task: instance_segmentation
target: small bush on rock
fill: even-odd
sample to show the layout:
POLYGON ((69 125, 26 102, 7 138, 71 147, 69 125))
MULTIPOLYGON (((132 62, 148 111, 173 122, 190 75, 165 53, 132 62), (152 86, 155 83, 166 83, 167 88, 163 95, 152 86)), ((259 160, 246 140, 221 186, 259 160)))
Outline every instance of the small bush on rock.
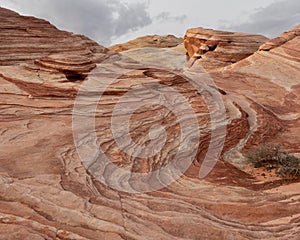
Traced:
POLYGON ((247 154, 247 158, 250 163, 252 163, 255 168, 259 168, 263 167, 270 172, 272 169, 276 169, 277 174, 283 177, 293 176, 294 177, 300 177, 300 159, 282 150, 281 149, 280 145, 263 145, 251 151, 247 154))

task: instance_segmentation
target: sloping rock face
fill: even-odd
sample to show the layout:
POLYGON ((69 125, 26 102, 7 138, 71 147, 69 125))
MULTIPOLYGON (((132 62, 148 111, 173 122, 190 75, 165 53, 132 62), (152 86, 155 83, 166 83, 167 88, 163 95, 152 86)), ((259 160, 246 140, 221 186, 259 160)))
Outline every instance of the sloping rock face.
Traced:
POLYGON ((116 45, 109 48, 110 50, 115 51, 120 53, 124 56, 126 56, 140 62, 146 62, 151 65, 159 65, 170 68, 170 69, 181 68, 185 65, 186 59, 185 54, 186 50, 183 44, 183 38, 178 38, 172 35, 162 36, 155 35, 153 36, 146 36, 135 39, 126 43, 116 45))
POLYGON ((255 144, 259 144, 265 141, 283 145, 285 149, 295 153, 299 153, 299 126, 300 128, 299 114, 300 108, 299 89, 300 79, 299 74, 300 66, 299 51, 300 39, 299 30, 299 26, 285 33, 278 38, 271 40, 265 44, 256 52, 251 56, 239 62, 212 74, 215 81, 218 86, 228 92, 233 96, 238 98, 244 105, 250 107, 246 111, 253 120, 252 125, 253 133, 246 143, 246 149, 255 144))
MULTIPOLYGON (((58 30, 45 21, 21 16, 8 10, 0 9, 1 16, 0 29, 8 34, 1 35, 2 46, 13 45, 1 54, 0 85, 0 239, 54 239, 58 240, 111 239, 181 239, 295 239, 299 238, 300 195, 298 182, 286 184, 280 181, 259 182, 254 176, 235 167, 243 158, 241 154, 244 150, 262 142, 271 141, 280 141, 292 152, 299 153, 298 89, 299 81, 299 36, 269 51, 259 51, 250 57, 208 76, 196 63, 190 69, 178 68, 183 61, 178 52, 158 51, 159 66, 154 67, 155 59, 151 61, 150 53, 143 64, 136 61, 139 54, 131 51, 130 58, 112 53, 87 38, 58 30), (186 174, 163 188, 148 192, 132 193, 126 189, 143 187, 143 182, 135 186, 133 177, 129 182, 112 169, 114 165, 134 173, 146 173, 168 165, 172 160, 180 142, 183 149, 190 147, 198 149, 186 174), (213 153, 222 141, 220 130, 226 125, 227 132, 223 149, 212 172, 204 179, 199 179, 199 171, 212 138, 215 143, 213 153), (94 145, 100 146, 111 163, 105 166, 97 165, 99 155, 90 160, 82 151, 90 151, 94 145), (133 142, 121 141, 122 147, 118 146, 118 140, 123 139, 126 116, 129 117, 128 131, 133 142), (226 112, 222 119, 222 104, 214 104, 211 112, 209 99, 210 93, 224 104, 226 112), (193 139, 196 128, 189 128, 193 123, 194 116, 202 134, 198 142, 193 139), (39 42, 44 35, 52 39, 51 44, 45 47, 39 42), (147 146, 155 152, 144 156, 139 147, 147 146), (153 142, 162 142, 160 152, 150 146, 153 142), (33 45, 42 50, 26 48, 30 41, 38 41, 33 45), (203 88, 196 90, 193 80, 199 80, 203 88), (18 30, 25 25, 29 25, 27 34, 18 30), (181 101, 180 95, 186 98, 188 103, 181 101), (91 108, 94 103, 98 105, 95 109, 91 108), (56 44, 61 49, 56 52, 56 44), (99 101, 99 91, 103 95, 99 101), (211 118, 215 114, 221 118, 211 118), (190 115, 189 108, 195 113, 190 115), (211 76, 216 85, 212 85, 211 76), (182 119, 178 125, 177 118, 182 119), (182 134, 187 137, 178 138, 182 134)), ((188 156, 183 153, 179 157, 184 163, 188 156)))
MULTIPOLYGON (((1 34, 0 39, 1 47, 0 66, 11 65, 18 63, 30 62, 52 54, 59 54, 61 53, 79 56, 93 62, 101 62, 105 54, 108 50, 82 35, 77 35, 59 30, 48 22, 44 20, 33 18, 35 17, 25 17, 6 9, 1 8, 1 13, 0 17, 1 21, 1 34)), ((72 60, 70 63, 61 61, 61 64, 72 65, 72 60)))
POLYGON ((182 38, 178 38, 172 35, 161 36, 157 35, 152 35, 154 36, 144 36, 130 41, 126 43, 120 44, 118 44, 109 48, 109 49, 113 51, 120 52, 126 51, 132 49, 149 47, 162 48, 170 48, 175 47, 183 43, 183 39, 182 38))
POLYGON ((92 69, 96 67, 96 64, 101 62, 110 54, 106 54, 109 50, 101 46, 82 35, 77 35, 59 30, 46 21, 30 17, 23 17, 9 10, 1 8, 0 18, 1 22, 0 31, 1 31, 0 42, 1 46, 0 51, 0 62, 1 74, 4 74, 6 78, 15 83, 19 88, 28 92, 33 96, 57 96, 76 95, 76 91, 71 88, 76 86, 72 82, 84 80, 87 75, 92 69))
POLYGON ((237 62, 253 54, 264 43, 268 40, 265 36, 250 34, 219 31, 208 29, 198 28, 194 28, 187 31, 184 40, 184 45, 187 50, 187 54, 188 58, 192 58, 200 64, 207 70, 214 70, 217 68, 223 67, 237 62))
POLYGON ((259 50, 269 51, 270 50, 274 48, 279 47, 286 43, 287 42, 292 40, 300 35, 299 31, 300 27, 299 25, 293 29, 287 32, 285 32, 278 37, 274 38, 276 39, 270 39, 272 40, 268 41, 259 48, 259 50))

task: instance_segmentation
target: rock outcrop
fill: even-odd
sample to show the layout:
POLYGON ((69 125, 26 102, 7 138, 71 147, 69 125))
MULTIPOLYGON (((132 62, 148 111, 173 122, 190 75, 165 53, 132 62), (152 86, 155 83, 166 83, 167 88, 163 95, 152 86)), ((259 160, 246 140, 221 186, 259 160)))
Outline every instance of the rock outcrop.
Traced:
POLYGON ((1 75, 4 75, 17 85, 20 89, 27 90, 33 96, 55 96, 76 95, 76 92, 69 89, 72 85, 73 81, 82 81, 92 69, 96 67, 96 63, 102 62, 108 55, 109 50, 92 41, 86 37, 59 30, 48 22, 43 20, 32 17, 23 17, 16 13, 6 9, 1 8, 0 21, 1 19, 0 32, 1 30, 0 42, 1 46, 0 51, 0 61, 1 75))
POLYGON ((181 38, 176 37, 172 35, 161 36, 157 35, 152 35, 154 36, 144 36, 130 41, 122 44, 118 44, 109 48, 110 50, 118 52, 121 52, 133 49, 149 47, 162 48, 170 48, 175 47, 183 43, 183 39, 181 38))
MULTIPOLYGON (((300 65, 299 53, 300 39, 296 36, 268 51, 256 50, 266 38, 253 36, 249 47, 242 41, 244 48, 235 48, 229 65, 224 62, 217 67, 226 66, 208 75, 196 63, 189 69, 179 67, 185 56, 178 51, 158 49, 156 61, 149 48, 130 49, 121 55, 109 51, 87 38, 58 30, 47 22, 30 17, 24 17, 0 7, 1 52, 0 64, 0 239, 54 239, 58 240, 117 239, 181 239, 260 239, 297 240, 299 236, 300 197, 299 182, 287 182, 280 180, 258 178, 254 169, 247 170, 243 155, 245 151, 263 142, 281 143, 291 153, 299 153, 300 127, 299 71, 300 65), (114 166, 142 175, 168 165, 173 159, 180 146, 184 149, 189 148, 197 150, 191 164, 184 175, 164 188, 138 194, 115 190, 119 187, 126 189, 143 187, 144 182, 134 186, 134 177, 127 180, 113 170, 114 166), (214 160, 216 164, 211 173, 204 179, 199 179, 199 170, 205 161, 205 153, 210 151, 211 141, 216 151, 224 142, 224 148, 214 160), (91 159, 84 159, 94 146, 101 147, 111 163, 105 166, 97 164, 100 154, 91 159), (198 142, 194 138, 197 128, 191 128, 194 117, 201 135, 198 142), (122 141, 127 124, 131 142, 122 141), (161 149, 151 148, 153 142, 160 143, 161 149), (194 80, 200 81, 200 92, 196 89, 194 80), (139 51, 143 51, 148 56, 141 60, 139 51), (149 145, 150 153, 139 149, 149 145), (209 101, 211 94, 220 102, 209 101), (226 138, 221 137, 225 126, 227 131, 226 138), (155 62, 160 64, 155 68, 155 62)), ((178 159, 184 163, 191 155, 182 152, 178 159)), ((195 45, 185 42, 188 51, 195 45)), ((214 39, 213 32, 209 32, 209 39, 214 39)), ((157 179, 169 180, 158 174, 157 179)), ((233 37, 233 42, 242 43, 233 37)), ((154 184, 160 184, 153 178, 154 184)))
POLYGON ((207 70, 211 71, 221 67, 224 67, 237 62, 251 55, 258 50, 260 46, 268 40, 266 37, 259 35, 231 32, 220 31, 208 29, 198 28, 194 28, 187 31, 184 40, 184 45, 187 50, 187 54, 188 58, 192 58, 200 64, 207 70))
POLYGON ((178 38, 172 35, 161 36, 156 35, 152 36, 146 36, 135 39, 126 43, 116 45, 109 48, 110 50, 121 53, 122 55, 136 60, 137 61, 146 63, 152 65, 158 65, 171 68, 172 69, 178 68, 182 68, 186 61, 185 53, 186 51, 184 47, 182 38, 178 38))
MULTIPOLYGON (((212 74, 215 81, 218 86, 226 91, 230 92, 233 96, 237 96, 241 100, 240 96, 244 96, 244 104, 249 106, 253 116, 254 122, 253 128, 254 132, 248 142, 248 148, 254 144, 258 144, 265 141, 283 145, 288 150, 292 152, 299 153, 299 138, 294 136, 299 135, 300 124, 299 117, 300 108, 299 89, 300 83, 299 72, 300 68, 299 63, 300 61, 298 48, 300 43, 299 26, 288 32, 283 34, 280 38, 285 38, 285 41, 270 40, 251 56, 239 62, 224 68, 220 71, 212 74), (258 106, 265 110, 263 111, 257 111, 258 106), (272 48, 267 47, 272 45, 272 48)), ((250 116, 250 111, 247 111, 250 116)))
POLYGON ((285 32, 278 37, 274 38, 276 39, 270 39, 272 40, 268 41, 259 48, 259 50, 268 51, 274 48, 279 47, 285 43, 292 40, 300 35, 300 26, 298 25, 293 29, 287 32, 285 32))

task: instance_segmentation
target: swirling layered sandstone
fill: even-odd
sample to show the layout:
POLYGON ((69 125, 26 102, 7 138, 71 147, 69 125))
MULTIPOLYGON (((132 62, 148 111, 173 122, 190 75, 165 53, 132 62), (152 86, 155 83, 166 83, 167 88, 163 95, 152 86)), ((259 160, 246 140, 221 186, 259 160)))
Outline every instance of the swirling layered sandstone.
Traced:
POLYGON ((251 55, 264 43, 268 40, 266 37, 259 35, 240 33, 220 31, 213 30, 209 29, 198 28, 194 28, 187 31, 184 39, 184 44, 187 50, 187 57, 192 58, 198 62, 207 70, 213 70, 217 68, 227 66, 231 64, 235 63, 251 55))
POLYGON ((49 22, 31 17, 23 17, 9 10, 1 8, 1 13, 0 18, 1 22, 0 29, 1 33, 0 38, 0 61, 1 73, 8 79, 16 84, 19 88, 28 92, 33 96, 56 96, 75 95, 76 91, 72 90, 74 87, 71 82, 84 80, 88 73, 108 56, 108 49, 101 46, 82 35, 77 35, 59 30, 49 23, 49 22))
MULTIPOLYGON (((251 56, 211 74, 216 86, 210 84, 203 89, 202 94, 215 94, 222 98, 226 109, 226 119, 215 119, 215 125, 209 114, 208 104, 185 77, 193 79, 202 75, 203 71, 195 72, 194 68, 182 70, 177 69, 184 56, 164 49, 152 51, 146 48, 126 52, 126 56, 140 60, 140 53, 144 53, 146 65, 112 53, 87 38, 58 30, 45 21, 21 16, 11 11, 0 8, 1 17, 0 120, 0 239, 54 239, 58 240, 109 239, 270 239, 299 239, 300 200, 299 183, 286 183, 272 179, 258 179, 251 169, 246 172, 241 170, 245 166, 242 153, 255 145, 265 142, 282 143, 290 152, 299 153, 299 111, 300 69, 299 50, 300 40, 298 35, 271 49, 258 51, 252 45, 246 52, 251 56), (95 114, 95 130, 97 141, 110 161, 121 168, 144 173, 158 168, 172 161, 174 152, 178 149, 178 137, 181 127, 176 122, 175 109, 180 116, 188 116, 182 120, 183 126, 188 127, 190 123, 189 115, 185 115, 187 110, 172 94, 162 95, 168 86, 187 99, 198 121, 201 134, 195 159, 185 175, 165 188, 149 193, 132 194, 114 190, 110 187, 119 182, 118 176, 114 177, 109 169, 102 169, 106 185, 99 181, 79 156, 74 143, 72 124, 72 116, 86 117, 94 114, 74 107, 74 97, 86 82, 91 89, 83 88, 83 96, 90 100, 101 90, 105 90, 95 114), (164 126, 166 139, 159 153, 150 157, 139 158, 123 153, 129 149, 136 150, 137 145, 125 143, 124 151, 120 150, 111 127, 113 114, 116 105, 124 106, 115 116, 119 125, 130 105, 141 104, 131 115, 128 128, 132 139, 141 146, 161 140, 160 131, 152 131, 153 135, 148 136, 152 126, 164 126), (217 130, 227 125, 227 134, 222 155, 210 175, 204 179, 198 179, 199 170, 210 142, 213 126, 217 130), (164 103, 170 102, 177 107, 172 110, 158 104, 151 104, 159 99, 164 103), (160 69, 153 67, 153 51, 161 63, 160 69), (103 89, 115 74, 118 80, 103 89), (126 96, 133 89, 133 94, 126 96)), ((77 130, 84 134, 76 147, 80 149, 94 143, 89 127, 82 121, 77 130)), ((221 136, 216 134, 215 143, 221 142, 221 136)), ((196 143, 182 141, 187 147, 196 143)), ((86 101, 88 111, 92 102, 86 101)), ((207 75, 199 79, 205 83, 207 75)), ((186 132, 192 136, 191 128, 186 132)), ((216 114, 220 109, 214 107, 216 114)))

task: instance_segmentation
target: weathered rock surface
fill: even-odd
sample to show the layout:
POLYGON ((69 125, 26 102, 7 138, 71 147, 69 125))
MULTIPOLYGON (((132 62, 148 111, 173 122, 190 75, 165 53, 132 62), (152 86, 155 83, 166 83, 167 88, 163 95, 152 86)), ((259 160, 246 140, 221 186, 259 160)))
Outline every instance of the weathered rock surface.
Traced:
POLYGON ((300 44, 299 30, 299 26, 289 32, 282 35, 285 36, 293 36, 280 43, 276 40, 272 40, 267 43, 251 56, 237 63, 224 68, 219 71, 212 73, 212 76, 218 86, 232 95, 233 98, 238 99, 245 107, 244 109, 252 119, 252 133, 250 138, 245 143, 247 148, 265 141, 283 145, 288 150, 295 153, 299 153, 299 138, 298 138, 300 126, 300 110, 299 87, 300 81, 299 72, 300 68, 299 63, 300 62, 298 49, 300 44), (277 45, 266 51, 266 46, 277 41, 277 45))
MULTIPOLYGON (((223 99, 226 110, 226 119, 212 119, 206 102, 185 77, 196 77, 205 83, 207 76, 203 71, 195 72, 196 63, 189 69, 177 70, 183 60, 178 51, 159 49, 157 53, 160 67, 152 67, 154 57, 149 48, 125 51, 125 55, 140 61, 140 50, 147 54, 144 60, 150 67, 112 53, 87 38, 58 30, 45 21, 21 16, 10 11, 0 8, 1 50, 0 91, 0 239, 54 239, 58 240, 75 239, 182 239, 299 239, 300 225, 300 182, 285 183, 266 179, 263 183, 252 172, 246 173, 240 169, 244 166, 242 152, 262 142, 274 142, 283 144, 286 149, 294 153, 299 153, 300 128, 299 123, 299 89, 300 84, 299 35, 268 51, 257 51, 252 56, 210 74, 217 86, 207 86, 201 93, 214 93, 223 99), (175 109, 180 116, 186 116, 182 121, 183 128, 191 124, 187 110, 176 95, 166 93, 169 87, 186 98, 195 113, 201 132, 200 143, 182 141, 184 145, 199 147, 194 162, 183 177, 163 189, 148 193, 132 194, 114 190, 100 182, 76 151, 94 143, 88 122, 82 122, 74 128, 72 117, 89 117, 93 113, 74 108, 74 98, 82 86, 88 85, 92 91, 83 88, 83 92, 90 95, 89 102, 84 103, 89 107, 98 91, 104 88, 114 74, 119 78, 106 88, 96 110, 95 127, 97 142, 105 152, 110 161, 121 168, 143 173, 154 170, 171 162, 177 149, 181 126, 176 123, 175 109), (130 116, 129 131, 134 142, 142 146, 152 141, 163 141, 159 130, 154 129, 152 137, 148 134, 152 126, 163 125, 167 138, 158 154, 143 159, 121 152, 111 128, 113 113, 116 105, 121 104, 122 108, 115 115, 118 127, 123 123, 124 111, 132 105, 141 104, 130 116), (212 134, 212 125, 218 130, 227 124, 227 134, 222 155, 210 175, 204 179, 199 179, 198 174, 212 134), (170 109, 154 103, 158 101, 175 103, 176 108, 170 109), (85 134, 75 148, 74 130, 85 134), (42 36, 52 39, 46 47, 39 41, 42 36), (27 24, 27 32, 20 36, 20 28, 27 24), (133 94, 126 96, 133 89, 133 94)), ((107 185, 121 185, 120 178, 108 168, 102 168, 107 185)), ((136 145, 125 142, 125 149, 138 152, 136 145)), ((187 127, 187 133, 192 135, 193 131, 187 127)), ((215 142, 220 142, 222 138, 217 136, 215 142)))
POLYGON ((235 63, 251 55, 264 43, 268 40, 265 36, 250 34, 243 33, 227 32, 208 29, 198 28, 194 28, 187 31, 184 40, 184 44, 187 50, 187 54, 188 58, 193 58, 207 70, 213 70, 217 68, 227 66, 231 64, 235 63))
POLYGON ((178 69, 182 68, 185 64, 186 60, 186 55, 185 57, 186 50, 183 44, 183 39, 177 38, 171 35, 165 36, 149 36, 138 38, 134 40, 124 44, 117 45, 118 47, 114 46, 109 49, 111 49, 121 53, 124 56, 126 56, 140 62, 172 69, 178 69), (160 39, 154 42, 153 39, 160 39))
POLYGON ((122 44, 118 44, 109 48, 111 50, 117 52, 121 52, 126 51, 132 49, 149 47, 162 48, 170 48, 175 47, 183 43, 183 39, 182 38, 178 38, 172 35, 161 36, 157 35, 152 35, 154 36, 144 36, 130 41, 122 44))
POLYGON ((101 46, 82 35, 77 35, 59 30, 46 21, 30 17, 24 17, 12 11, 1 8, 0 18, 1 22, 0 29, 1 33, 0 38, 0 60, 1 74, 3 74, 17 85, 21 89, 25 89, 33 96, 55 96, 74 95, 74 91, 68 89, 72 84, 57 84, 55 83, 83 80, 92 69, 96 67, 96 63, 102 62, 109 54, 107 54, 109 50, 101 46))
POLYGON ((141 62, 146 63, 151 66, 158 66, 158 65, 163 68, 176 69, 182 69, 186 62, 185 52, 180 49, 176 48, 177 49, 171 48, 153 48, 147 47, 145 48, 141 48, 129 50, 122 52, 122 56, 125 56, 141 62))
POLYGON ((268 41, 259 48, 259 50, 269 51, 270 50, 274 48, 278 47, 300 35, 299 29, 300 29, 299 25, 293 29, 287 32, 285 32, 278 37, 275 38, 268 41))

